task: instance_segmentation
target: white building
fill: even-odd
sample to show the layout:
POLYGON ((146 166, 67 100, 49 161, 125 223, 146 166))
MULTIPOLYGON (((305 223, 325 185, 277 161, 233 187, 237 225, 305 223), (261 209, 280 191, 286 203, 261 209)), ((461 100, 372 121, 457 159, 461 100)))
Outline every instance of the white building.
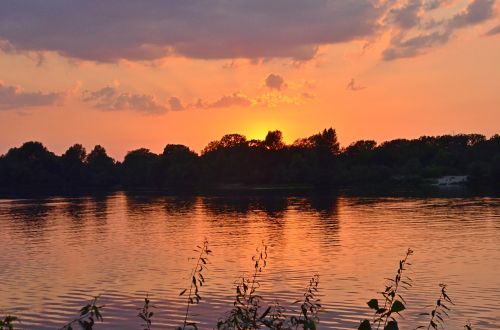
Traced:
POLYGON ((435 183, 437 185, 444 186, 465 184, 468 180, 468 176, 462 175, 464 176, 444 176, 437 179, 435 183))

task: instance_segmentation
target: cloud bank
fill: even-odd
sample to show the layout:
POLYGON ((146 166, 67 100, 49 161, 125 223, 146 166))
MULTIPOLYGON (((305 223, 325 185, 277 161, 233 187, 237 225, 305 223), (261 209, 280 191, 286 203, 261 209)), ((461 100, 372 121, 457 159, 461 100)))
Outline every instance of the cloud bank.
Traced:
POLYGON ((22 51, 53 51, 65 56, 80 59, 107 62, 123 59, 134 60, 152 60, 175 54, 192 58, 213 59, 238 58, 262 58, 281 57, 299 60, 309 59, 315 55, 318 45, 344 42, 372 35, 378 27, 377 22, 382 10, 371 0, 250 0, 207 0, 156 0, 140 1, 118 0, 76 0, 72 1, 58 0, 49 1, 29 0, 2 0, 0 4, 0 39, 4 40, 4 47, 22 51))
POLYGON ((13 53, 22 52, 41 53, 51 51, 70 58, 103 62, 114 62, 122 59, 131 60, 153 60, 171 56, 179 56, 202 59, 236 59, 288 58, 297 61, 309 60, 315 56, 319 46, 359 40, 372 40, 382 32, 393 29, 399 32, 384 57, 388 60, 420 54, 421 50, 440 44, 457 29, 482 23, 492 17, 495 0, 471 0, 460 8, 451 0, 234 0, 230 1, 224 0, 146 0, 142 1, 122 0, 53 0, 49 1, 29 0, 1 0, 0 5, 0 49, 13 53), (432 15, 445 7, 446 17, 432 15), (441 31, 429 31, 430 27, 441 31))

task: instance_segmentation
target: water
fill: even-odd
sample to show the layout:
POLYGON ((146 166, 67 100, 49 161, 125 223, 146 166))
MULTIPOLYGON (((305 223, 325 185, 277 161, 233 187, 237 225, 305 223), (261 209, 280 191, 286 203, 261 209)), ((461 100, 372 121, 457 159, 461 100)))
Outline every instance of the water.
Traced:
POLYGON ((415 251, 408 274, 414 279, 413 288, 403 293, 408 305, 401 323, 403 329, 415 327, 422 318, 419 313, 430 310, 439 294, 438 284, 445 282, 454 303, 446 328, 461 329, 468 319, 478 329, 498 329, 500 325, 500 198, 374 198, 342 197, 338 198, 268 197, 205 197, 183 198, 156 196, 130 196, 118 193, 100 198, 55 198, 39 200, 0 200, 0 314, 13 313, 20 317, 22 329, 54 329, 75 317, 79 309, 91 295, 101 294, 105 323, 97 329, 139 329, 141 322, 136 316, 147 292, 156 306, 153 321, 156 329, 171 329, 181 324, 185 305, 178 293, 188 285, 194 247, 206 237, 213 251, 202 292, 203 302, 193 309, 201 329, 211 329, 232 305, 235 281, 242 275, 252 272, 251 258, 262 239, 269 245, 268 267, 264 270, 260 291, 268 303, 275 301, 293 309, 290 303, 301 298, 309 279, 316 273, 320 273, 320 297, 324 308, 320 315, 320 329, 355 329, 362 318, 371 315, 365 303, 384 287, 384 277, 393 277, 399 261, 409 246, 415 251))

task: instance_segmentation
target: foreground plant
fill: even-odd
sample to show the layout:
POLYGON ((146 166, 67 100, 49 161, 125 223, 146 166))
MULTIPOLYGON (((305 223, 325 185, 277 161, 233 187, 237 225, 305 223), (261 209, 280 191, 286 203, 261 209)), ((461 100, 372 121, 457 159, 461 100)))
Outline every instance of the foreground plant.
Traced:
POLYGON ((406 266, 411 265, 408 261, 408 259, 413 253, 412 249, 408 249, 404 258, 400 260, 398 269, 394 279, 387 278, 388 282, 384 291, 379 293, 383 296, 383 305, 380 304, 378 299, 371 299, 367 304, 375 313, 372 324, 369 320, 364 320, 358 328, 360 330, 371 330, 375 324, 377 330, 382 326, 386 330, 391 330, 398 329, 398 325, 394 315, 399 313, 406 309, 406 303, 400 292, 402 289, 406 290, 410 288, 412 280, 403 273, 407 269, 406 266))
POLYGON ((269 329, 276 330, 293 330, 290 319, 286 315, 286 309, 277 302, 275 302, 271 307, 269 312, 262 321, 262 324, 269 329))
MULTIPOLYGON (((454 304, 451 300, 446 291, 446 284, 439 284, 441 290, 439 298, 437 299, 433 310, 429 313, 423 313, 420 315, 424 315, 431 316, 427 328, 428 330, 433 329, 438 329, 438 325, 439 326, 444 329, 444 323, 445 317, 449 317, 448 312, 450 310, 447 304, 454 304)), ((469 330, 471 329, 470 324, 466 324, 465 328, 469 330)), ((414 329, 425 328, 424 326, 420 326, 414 329)))
POLYGON ((5 318, 1 319, 0 320, 0 330, 14 330, 14 322, 18 321, 18 318, 14 316, 8 315, 5 318))
POLYGON ((300 304, 300 315, 290 317, 286 315, 286 309, 276 302, 266 308, 263 305, 263 297, 257 292, 260 285, 259 277, 267 265, 267 246, 263 242, 260 247, 256 249, 256 253, 252 258, 254 265, 254 270, 252 276, 248 277, 243 276, 236 286, 236 297, 232 308, 227 314, 226 318, 217 322, 217 329, 222 330, 230 330, 234 329, 243 330, 251 330, 263 328, 267 328, 273 330, 295 330, 299 329, 310 330, 316 329, 316 325, 319 321, 318 313, 321 307, 319 300, 316 295, 318 291, 319 281, 319 275, 314 275, 311 279, 304 295, 304 299, 294 302, 300 304))
POLYGON ((97 306, 97 302, 100 296, 96 296, 86 305, 80 309, 80 317, 77 318, 58 329, 61 330, 74 330, 74 325, 77 324, 81 329, 86 330, 92 330, 96 321, 103 321, 102 315, 100 311, 104 306, 97 306))
POLYGON ((185 289, 179 293, 181 297, 188 291, 186 311, 184 318, 183 326, 176 328, 183 330, 187 328, 198 329, 198 327, 195 321, 189 321, 190 313, 190 307, 193 305, 198 305, 202 298, 199 293, 199 289, 202 287, 205 282, 205 279, 203 275, 203 271, 206 270, 206 266, 208 262, 208 257, 212 252, 208 247, 208 241, 209 240, 205 239, 202 245, 197 247, 194 251, 199 254, 196 259, 196 263, 194 267, 192 272, 191 281, 189 289, 185 289))
POLYGON ((268 307, 263 313, 260 313, 262 296, 257 294, 257 289, 261 286, 258 277, 267 264, 267 246, 263 242, 260 247, 256 249, 257 254, 252 257, 254 264, 254 271, 252 276, 247 279, 244 275, 236 287, 236 297, 232 309, 225 320, 220 320, 217 324, 217 329, 221 329, 225 330, 232 329, 258 329, 267 316, 271 311, 272 307, 268 307))
POLYGON ((152 322, 152 318, 154 314, 154 312, 150 311, 150 308, 155 308, 155 306, 150 306, 150 300, 148 295, 147 295, 144 300, 144 304, 142 308, 139 308, 139 312, 137 316, 142 319, 145 323, 145 324, 141 325, 144 327, 143 330, 150 330, 151 328, 152 322))
POLYGON ((319 275, 315 274, 310 280, 309 285, 304 294, 304 299, 301 305, 301 315, 298 317, 291 317, 292 326, 293 324, 297 329, 300 325, 305 330, 312 330, 316 329, 316 324, 319 323, 319 319, 318 314, 321 308, 320 300, 316 296, 318 291, 319 281, 319 275))
MULTIPOLYGON (((252 330, 264 328, 275 330, 315 330, 319 321, 319 313, 321 309, 320 301, 317 296, 319 284, 319 275, 314 275, 310 280, 302 299, 295 302, 300 304, 300 311, 297 316, 287 316, 287 310, 277 302, 265 308, 263 304, 263 298, 258 292, 261 274, 267 265, 268 252, 266 246, 263 242, 252 259, 254 266, 253 274, 248 277, 242 276, 236 287, 236 295, 233 307, 227 314, 226 318, 217 322, 217 330, 252 330)), ((379 304, 379 299, 371 299, 367 304, 374 312, 373 321, 365 320, 359 325, 358 330, 370 330, 381 328, 387 330, 398 330, 399 326, 395 316, 406 309, 406 303, 401 293, 402 290, 408 290, 412 285, 412 279, 406 275, 409 257, 413 254, 412 250, 408 249, 404 258, 400 261, 395 277, 386 279, 388 281, 383 292, 379 292, 383 298, 379 304)), ((198 255, 192 274, 189 288, 180 291, 180 296, 187 294, 187 304, 182 327, 178 327, 177 330, 192 329, 198 329, 197 323, 191 319, 190 307, 200 303, 201 298, 199 291, 205 282, 204 272, 211 252, 208 247, 208 242, 205 238, 202 246, 197 246, 196 251, 198 255)), ((440 284, 440 294, 431 312, 419 314, 431 317, 427 324, 418 326, 414 330, 425 328, 431 330, 444 329, 444 322, 453 303, 447 292, 446 284, 440 284)), ((74 330, 74 325, 84 330, 92 330, 97 321, 103 321, 100 309, 105 306, 97 306, 98 295, 80 310, 80 316, 62 327, 58 330, 74 330)), ((153 313, 150 308, 154 308, 147 294, 137 316, 144 321, 143 330, 151 330, 153 313)), ((17 317, 10 315, 0 320, 0 330, 14 330, 14 322, 18 321, 17 317)), ((467 322, 464 326, 464 330, 472 330, 471 322, 467 322)))

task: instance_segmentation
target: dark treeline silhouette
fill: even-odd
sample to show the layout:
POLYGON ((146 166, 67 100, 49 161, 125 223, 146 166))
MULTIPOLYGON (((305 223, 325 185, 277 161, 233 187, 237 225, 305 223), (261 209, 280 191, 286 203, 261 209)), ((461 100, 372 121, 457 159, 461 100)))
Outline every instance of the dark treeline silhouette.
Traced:
POLYGON ((397 139, 377 145, 376 141, 366 140, 358 141, 345 148, 340 148, 335 130, 331 128, 306 138, 299 139, 290 145, 284 144, 281 131, 270 131, 264 140, 247 140, 244 135, 230 134, 208 144, 199 155, 183 145, 167 145, 161 154, 156 154, 144 148, 130 151, 121 163, 108 156, 105 149, 98 145, 88 153, 82 145, 76 144, 59 157, 38 142, 28 142, 17 148, 13 148, 0 157, 0 192, 26 192, 49 191, 67 192, 118 189, 154 189, 174 191, 190 191, 225 187, 268 186, 333 188, 344 187, 422 184, 445 175, 466 175, 471 185, 492 187, 498 189, 500 185, 500 135, 495 135, 490 138, 477 134, 467 134, 434 136, 424 136, 417 139, 397 139))

